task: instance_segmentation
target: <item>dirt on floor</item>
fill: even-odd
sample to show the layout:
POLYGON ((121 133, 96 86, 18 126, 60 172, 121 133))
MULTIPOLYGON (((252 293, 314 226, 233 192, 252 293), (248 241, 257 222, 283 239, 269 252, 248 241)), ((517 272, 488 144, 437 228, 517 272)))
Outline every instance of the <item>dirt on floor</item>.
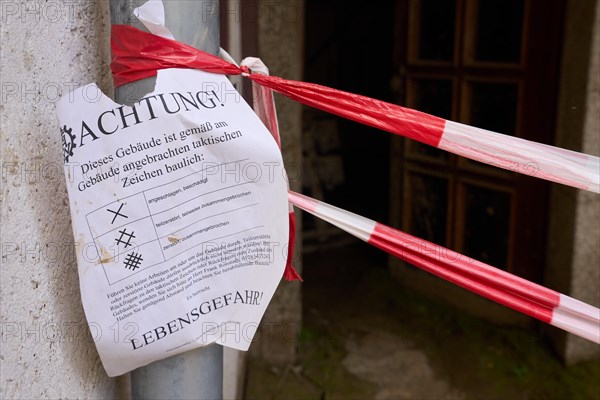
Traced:
POLYGON ((546 339, 535 330, 496 325, 424 296, 403 286, 389 276, 384 256, 361 243, 352 246, 305 256, 303 279, 303 326, 298 343, 298 361, 291 365, 270 365, 258 360, 250 360, 246 384, 246 399, 530 399, 600 399, 600 359, 565 367, 551 349, 546 339))

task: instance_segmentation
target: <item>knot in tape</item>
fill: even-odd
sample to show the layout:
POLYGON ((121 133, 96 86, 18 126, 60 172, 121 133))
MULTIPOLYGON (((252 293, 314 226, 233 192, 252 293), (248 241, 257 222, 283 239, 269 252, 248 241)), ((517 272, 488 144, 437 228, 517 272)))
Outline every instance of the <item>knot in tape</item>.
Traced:
POLYGON ((239 68, 241 72, 241 75, 246 77, 250 75, 250 71, 248 67, 245 65, 241 65, 239 68))

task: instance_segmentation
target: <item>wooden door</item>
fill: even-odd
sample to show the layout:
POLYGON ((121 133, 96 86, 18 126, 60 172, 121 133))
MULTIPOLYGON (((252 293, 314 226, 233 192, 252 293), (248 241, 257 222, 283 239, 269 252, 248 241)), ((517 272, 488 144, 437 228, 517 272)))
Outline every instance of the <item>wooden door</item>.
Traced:
MULTIPOLYGON (((398 73, 395 82, 399 102, 407 106, 445 118, 475 126, 552 145, 554 130, 563 5, 560 0, 398 0, 397 5, 395 62, 398 73)), ((543 267, 546 233, 546 214, 549 184, 541 180, 492 167, 460 157, 408 140, 394 140, 392 147, 392 214, 393 222, 403 230, 497 267, 534 280, 540 280, 543 267)))

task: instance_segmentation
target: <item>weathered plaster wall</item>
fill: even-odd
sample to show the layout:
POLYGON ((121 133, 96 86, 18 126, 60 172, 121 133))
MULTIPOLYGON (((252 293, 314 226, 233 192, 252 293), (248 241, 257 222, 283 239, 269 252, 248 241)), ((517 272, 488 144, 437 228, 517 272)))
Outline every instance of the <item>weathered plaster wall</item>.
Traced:
MULTIPOLYGON (((600 2, 596 0, 585 1, 571 0, 567 3, 558 122, 556 142, 558 146, 600 156, 600 2)), ((564 293, 595 306, 600 306, 600 198, 597 194, 553 184, 550 217, 546 281, 549 286, 560 290, 564 293)), ((549 328, 555 345, 568 364, 600 356, 600 346, 570 334, 549 328)))
MULTIPOLYGON (((578 192, 576 208, 575 251, 573 257, 573 264, 571 296, 600 308, 600 195, 584 191, 578 192)), ((584 123, 582 150, 585 153, 600 156, 600 2, 596 2, 596 8, 592 35, 588 86, 586 92, 586 112, 584 123)), ((567 339, 566 358, 571 361, 576 361, 600 356, 600 346, 572 335, 567 339)))
MULTIPOLYGON (((1 1, 0 116, 2 170, 1 185, 1 252, 0 271, 1 305, 0 397, 10 399, 39 398, 115 398, 124 396, 125 382, 107 377, 99 360, 81 305, 67 194, 62 166, 62 150, 55 112, 55 103, 61 95, 85 83, 96 81, 103 89, 109 89, 107 66, 108 16, 107 1, 1 1)), ((113 332, 97 332, 105 335, 113 332)))
MULTIPOLYGON (((258 29, 259 56, 269 68, 272 74, 291 79, 301 79, 303 60, 303 0, 286 0, 275 2, 263 0, 259 2, 258 29)), ((295 361, 296 341, 301 322, 301 282, 288 282, 282 281, 263 318, 257 337, 251 349, 251 353, 272 362, 283 363, 295 361)), ((299 191, 301 188, 301 172, 300 168, 302 159, 301 137, 302 125, 302 108, 300 104, 276 94, 276 104, 280 130, 282 138, 283 156, 290 179, 291 189, 299 191)), ((300 274, 301 235, 301 222, 299 213, 297 213, 298 226, 297 245, 294 260, 294 264, 300 274)))

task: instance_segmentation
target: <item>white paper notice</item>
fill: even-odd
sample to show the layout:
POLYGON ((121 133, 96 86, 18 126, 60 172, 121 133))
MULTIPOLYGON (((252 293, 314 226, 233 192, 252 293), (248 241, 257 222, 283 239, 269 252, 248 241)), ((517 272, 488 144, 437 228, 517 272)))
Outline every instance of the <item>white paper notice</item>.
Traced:
POLYGON ((215 342, 240 350, 247 350, 263 314, 282 276, 287 256, 288 224, 287 185, 280 152, 272 136, 224 76, 188 69, 159 70, 156 89, 131 107, 115 103, 92 84, 77 89, 58 103, 57 111, 61 129, 65 166, 83 304, 91 331, 108 376, 119 375, 154 361, 215 342))

